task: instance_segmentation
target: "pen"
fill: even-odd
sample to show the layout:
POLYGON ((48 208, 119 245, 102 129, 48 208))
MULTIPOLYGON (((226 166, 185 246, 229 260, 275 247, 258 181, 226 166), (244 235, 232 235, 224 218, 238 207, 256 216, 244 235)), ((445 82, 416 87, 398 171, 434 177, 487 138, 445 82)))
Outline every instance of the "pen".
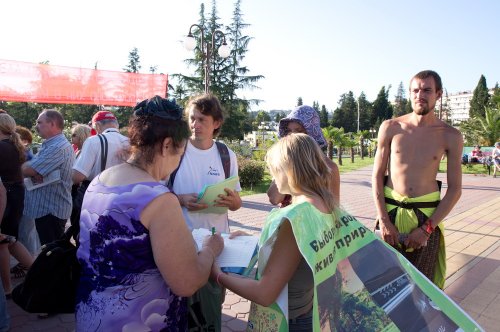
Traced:
POLYGON ((215 235, 216 229, 215 231, 215 227, 212 227, 211 230, 212 235, 215 235))

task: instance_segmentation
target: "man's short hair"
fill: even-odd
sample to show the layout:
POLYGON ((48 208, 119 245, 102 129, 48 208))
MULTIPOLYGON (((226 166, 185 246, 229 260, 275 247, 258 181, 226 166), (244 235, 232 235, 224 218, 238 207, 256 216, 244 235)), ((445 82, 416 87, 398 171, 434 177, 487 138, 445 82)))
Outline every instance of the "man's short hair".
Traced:
POLYGON ((436 91, 441 91, 442 89, 442 82, 440 77, 437 73, 437 72, 430 70, 425 70, 416 74, 410 81, 410 90, 412 81, 416 78, 422 80, 431 77, 433 78, 436 86, 436 91))
POLYGON ((45 109, 42 111, 50 122, 53 122, 59 129, 63 130, 64 128, 64 119, 61 113, 54 109, 45 109))
POLYGON ((188 114, 190 106, 193 106, 204 115, 211 115, 214 121, 220 121, 221 125, 220 127, 214 130, 214 136, 217 136, 220 132, 220 130, 224 121, 223 110, 219 100, 215 95, 211 94, 203 94, 198 96, 192 97, 188 102, 186 109, 186 114, 188 114))

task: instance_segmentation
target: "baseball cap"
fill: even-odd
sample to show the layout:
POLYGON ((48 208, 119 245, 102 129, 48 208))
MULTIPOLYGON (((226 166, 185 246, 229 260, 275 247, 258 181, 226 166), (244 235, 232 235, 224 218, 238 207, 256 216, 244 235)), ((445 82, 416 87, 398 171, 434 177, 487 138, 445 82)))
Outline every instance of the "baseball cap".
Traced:
POLYGON ((97 114, 96 112, 92 118, 92 124, 94 124, 96 122, 106 120, 117 120, 115 116, 112 112, 108 111, 98 111, 97 114))

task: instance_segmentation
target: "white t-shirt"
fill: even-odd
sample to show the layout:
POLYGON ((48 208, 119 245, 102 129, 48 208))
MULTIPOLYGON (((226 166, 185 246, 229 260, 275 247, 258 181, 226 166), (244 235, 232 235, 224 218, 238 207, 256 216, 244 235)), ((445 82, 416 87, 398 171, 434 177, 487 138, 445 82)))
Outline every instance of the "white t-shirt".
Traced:
MULTIPOLYGON (((101 145, 99 137, 96 135, 86 139, 82 147, 81 153, 75 162, 73 169, 86 176, 87 180, 92 181, 97 175, 101 173, 101 145)), ((109 128, 103 131, 108 143, 108 153, 105 167, 106 169, 124 162, 121 154, 124 149, 129 147, 129 138, 119 133, 117 129, 113 128, 109 128)))
MULTIPOLYGON (((205 185, 215 184, 224 180, 225 176, 223 167, 216 144, 214 143, 211 148, 204 150, 197 149, 188 141, 185 153, 183 157, 179 168, 176 174, 173 186, 173 192, 179 195, 182 194, 198 193, 203 189, 205 185)), ((187 224, 190 229, 215 227, 218 232, 229 232, 228 217, 227 213, 221 214, 191 212, 182 206, 183 213, 187 224)), ((230 176, 238 175, 238 168, 236 156, 234 152, 228 148, 230 159, 230 176)), ((239 182, 236 187, 236 191, 242 191, 239 182)))

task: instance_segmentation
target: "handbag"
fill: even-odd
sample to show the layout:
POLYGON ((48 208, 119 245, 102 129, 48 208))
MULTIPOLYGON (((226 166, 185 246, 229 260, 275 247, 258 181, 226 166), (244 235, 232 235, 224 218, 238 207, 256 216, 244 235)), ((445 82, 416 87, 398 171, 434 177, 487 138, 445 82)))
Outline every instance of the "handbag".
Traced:
POLYGON ((71 225, 63 235, 62 238, 42 246, 41 251, 29 269, 23 282, 14 288, 12 292, 12 300, 24 310, 31 313, 75 313, 76 293, 81 272, 81 268, 76 256, 77 247, 70 240, 75 234, 71 225))

